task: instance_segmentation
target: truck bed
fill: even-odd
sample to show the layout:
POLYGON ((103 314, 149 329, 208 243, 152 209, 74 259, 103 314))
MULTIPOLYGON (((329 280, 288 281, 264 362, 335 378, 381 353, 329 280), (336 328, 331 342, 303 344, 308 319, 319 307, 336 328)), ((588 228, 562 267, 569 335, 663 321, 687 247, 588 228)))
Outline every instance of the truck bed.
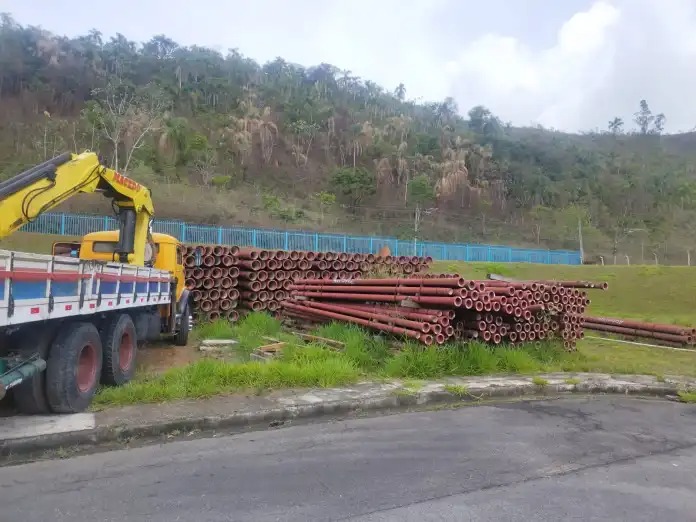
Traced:
POLYGON ((87 261, 66 257, 34 254, 0 249, 0 328, 32 322, 81 315, 88 315, 107 311, 165 304, 171 301, 170 286, 173 276, 167 271, 112 262, 106 263, 94 261, 87 261))

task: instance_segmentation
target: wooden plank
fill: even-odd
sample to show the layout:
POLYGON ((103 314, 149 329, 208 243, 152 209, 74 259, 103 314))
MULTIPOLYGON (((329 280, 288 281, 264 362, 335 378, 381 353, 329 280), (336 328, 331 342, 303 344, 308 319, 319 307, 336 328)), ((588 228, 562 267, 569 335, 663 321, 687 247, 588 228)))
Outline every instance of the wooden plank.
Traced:
POLYGON ((345 348, 345 343, 335 340, 318 336, 303 333, 299 332, 294 332, 294 334, 306 341, 310 341, 321 342, 341 348, 345 348))
POLYGON ((257 348, 256 350, 262 352, 268 353, 269 352, 276 352, 280 350, 284 347, 285 347, 287 343, 285 342, 277 342, 271 344, 265 345, 257 348))

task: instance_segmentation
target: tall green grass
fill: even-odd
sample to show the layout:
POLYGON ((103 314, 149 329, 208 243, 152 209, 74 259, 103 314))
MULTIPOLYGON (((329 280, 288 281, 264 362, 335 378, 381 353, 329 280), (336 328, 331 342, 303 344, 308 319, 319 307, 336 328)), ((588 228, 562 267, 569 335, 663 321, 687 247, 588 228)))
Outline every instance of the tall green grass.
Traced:
POLYGON ((282 388, 327 387, 346 385, 362 379, 377 378, 397 378, 407 380, 435 379, 450 376, 477 376, 495 374, 528 374, 557 371, 595 371, 611 373, 678 374, 696 374, 696 353, 678 352, 641 348, 636 350, 609 345, 603 346, 583 341, 578 352, 569 353, 553 342, 536 343, 515 347, 500 346, 493 348, 478 342, 426 347, 414 342, 407 342, 398 350, 393 350, 386 338, 352 325, 333 323, 318 327, 314 333, 318 336, 340 341, 345 345, 340 351, 327 343, 315 342, 307 344, 292 333, 282 331, 280 323, 265 313, 250 314, 234 325, 219 322, 198 327, 197 336, 211 338, 230 337, 239 341, 241 349, 247 354, 258 346, 269 343, 268 337, 285 340, 286 345, 278 358, 270 362, 230 362, 214 359, 203 359, 185 367, 172 369, 159 376, 147 376, 120 388, 101 388, 94 401, 96 407, 191 398, 201 398, 243 390, 264 390, 282 388))
POLYGON ((287 342, 279 358, 268 363, 254 362, 233 363, 222 360, 204 359, 182 368, 174 368, 159 376, 150 376, 118 388, 101 388, 94 401, 96 407, 144 402, 158 402, 178 399, 207 397, 246 389, 263 390, 278 388, 325 387, 349 384, 361 378, 385 378, 422 379, 453 375, 479 375, 503 372, 533 372, 543 368, 543 363, 535 357, 535 352, 507 349, 491 349, 480 343, 425 348, 417 343, 407 343, 402 350, 392 353, 387 339, 352 325, 333 323, 319 327, 314 333, 320 337, 341 341, 344 345, 341 351, 320 342, 308 344, 290 333, 282 332, 278 321, 264 313, 247 314, 237 325, 222 321, 198 326, 196 333, 199 338, 231 338, 239 341, 240 350, 248 352, 261 345, 268 344, 267 336, 283 340, 287 342))

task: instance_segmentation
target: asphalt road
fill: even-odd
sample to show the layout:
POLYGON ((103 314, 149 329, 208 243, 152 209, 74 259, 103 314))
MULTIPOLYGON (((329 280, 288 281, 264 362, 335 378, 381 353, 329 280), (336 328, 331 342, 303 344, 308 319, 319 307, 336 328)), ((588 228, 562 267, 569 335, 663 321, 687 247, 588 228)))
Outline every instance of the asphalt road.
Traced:
POLYGON ((502 520, 509 521, 610 520, 615 521, 696 520, 696 407, 674 403, 621 398, 596 397, 537 402, 524 402, 441 411, 432 411, 291 427, 263 432, 179 442, 0 469, 0 518, 3 522, 64 521, 294 521, 348 520, 361 521, 502 520))

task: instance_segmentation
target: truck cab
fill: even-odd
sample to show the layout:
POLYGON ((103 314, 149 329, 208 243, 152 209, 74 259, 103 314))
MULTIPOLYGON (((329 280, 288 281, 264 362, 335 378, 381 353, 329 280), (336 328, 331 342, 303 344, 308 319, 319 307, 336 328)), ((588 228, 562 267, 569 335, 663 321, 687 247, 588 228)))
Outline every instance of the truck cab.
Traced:
MULTIPOLYGON (((170 272, 177 280, 176 295, 178 301, 186 292, 183 259, 185 248, 175 237, 160 233, 153 233, 152 238, 155 245, 155 255, 153 267, 170 272)), ((78 250, 80 260, 95 260, 109 262, 113 261, 119 238, 119 231, 99 231, 84 235, 78 250)), ((54 243, 54 251, 57 246, 63 245, 66 243, 54 243)))

